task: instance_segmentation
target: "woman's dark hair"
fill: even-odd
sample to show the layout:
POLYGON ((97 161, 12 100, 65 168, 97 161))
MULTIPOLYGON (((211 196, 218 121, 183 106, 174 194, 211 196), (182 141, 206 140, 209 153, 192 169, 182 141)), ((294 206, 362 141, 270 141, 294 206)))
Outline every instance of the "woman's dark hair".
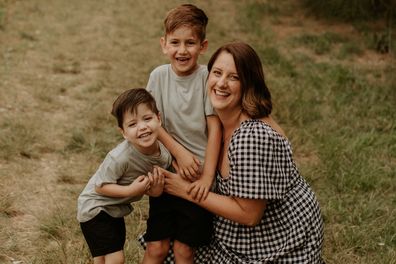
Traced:
POLYGON ((116 117, 119 128, 123 128, 124 115, 128 111, 134 114, 140 104, 146 104, 149 109, 154 113, 158 115, 159 112, 157 108, 155 100, 151 94, 146 89, 142 88, 136 88, 130 89, 125 91, 121 94, 118 97, 114 102, 111 114, 116 117))
POLYGON ((211 57, 208 64, 208 71, 211 72, 212 67, 220 53, 226 52, 232 55, 235 63, 236 68, 241 84, 241 91, 242 97, 241 101, 242 111, 249 115, 251 118, 256 119, 269 116, 272 110, 271 94, 265 82, 263 69, 260 58, 252 47, 243 42, 231 42, 220 47, 211 57))

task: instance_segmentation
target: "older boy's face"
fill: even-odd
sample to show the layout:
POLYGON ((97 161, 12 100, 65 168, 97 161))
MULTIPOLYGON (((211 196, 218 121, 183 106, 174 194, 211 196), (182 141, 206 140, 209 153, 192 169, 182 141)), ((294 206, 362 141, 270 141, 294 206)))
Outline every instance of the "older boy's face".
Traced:
POLYGON ((177 29, 171 33, 166 35, 166 37, 161 38, 161 44, 163 52, 170 60, 170 62, 175 73, 179 76, 187 76, 191 74, 195 70, 197 66, 198 56, 206 51, 207 47, 207 42, 205 39, 202 43, 191 27, 187 26, 182 26, 177 29))
POLYGON ((150 155, 158 153, 158 148, 157 141, 159 129, 161 125, 160 117, 156 114, 150 110, 146 104, 142 103, 143 104, 138 105, 135 113, 127 112, 124 115, 123 127, 122 131, 123 137, 136 147, 142 154, 150 155))

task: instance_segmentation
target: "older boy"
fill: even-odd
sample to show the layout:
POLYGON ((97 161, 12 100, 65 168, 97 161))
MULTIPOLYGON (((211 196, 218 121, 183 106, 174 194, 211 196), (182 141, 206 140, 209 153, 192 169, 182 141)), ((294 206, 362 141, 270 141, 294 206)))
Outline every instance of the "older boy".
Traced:
MULTIPOLYGON (((148 81, 147 88, 152 94, 162 115, 164 128, 160 128, 159 139, 170 151, 177 161, 173 165, 180 174, 191 181, 190 190, 198 200, 205 199, 213 182, 218 156, 221 137, 221 127, 209 100, 206 89, 207 70, 205 66, 198 64, 198 57, 207 50, 208 42, 205 37, 208 19, 204 11, 191 4, 183 4, 169 11, 164 21, 165 34, 160 40, 163 53, 169 58, 170 64, 162 65, 153 70, 148 81)), ((143 263, 162 263, 170 246, 170 241, 174 241, 173 251, 177 263, 193 263, 193 248, 208 243, 211 236, 212 224, 212 218, 210 213, 188 201, 166 194, 156 198, 150 198, 150 210, 147 225, 147 231, 144 236, 147 246, 143 263)))
POLYGON ((157 139, 161 124, 161 120, 154 99, 148 91, 142 88, 127 90, 118 97, 113 105, 112 113, 117 119, 119 129, 125 140, 109 152, 78 198, 78 209, 77 218, 94 260, 94 264, 111 263, 124 263, 123 247, 125 242, 125 228, 124 217, 132 212, 131 202, 138 201, 145 194, 152 196, 160 196, 163 190, 164 178, 154 166, 165 168, 169 167, 171 163, 171 155, 163 145, 157 139))

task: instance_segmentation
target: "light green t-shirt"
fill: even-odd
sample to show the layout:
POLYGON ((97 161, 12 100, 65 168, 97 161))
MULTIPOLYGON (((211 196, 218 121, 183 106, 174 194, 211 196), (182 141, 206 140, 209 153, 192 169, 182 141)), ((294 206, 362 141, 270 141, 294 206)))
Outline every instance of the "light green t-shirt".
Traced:
POLYGON ((155 164, 163 168, 168 168, 171 163, 171 156, 168 150, 159 141, 160 151, 160 155, 156 156, 145 155, 140 152, 131 144, 125 140, 107 154, 104 160, 94 175, 90 179, 78 199, 77 218, 79 222, 85 222, 93 218, 102 210, 114 217, 122 217, 132 212, 133 208, 130 203, 141 199, 141 196, 137 197, 128 197, 124 198, 110 197, 99 194, 95 191, 95 187, 110 183, 115 183, 121 185, 128 185, 134 181, 139 175, 145 175, 152 170, 155 164))
POLYGON ((155 99, 162 118, 163 126, 172 137, 200 159, 203 163, 207 144, 207 130, 206 117, 215 114, 209 98, 206 87, 208 72, 206 66, 199 65, 195 72, 187 76, 177 76, 169 64, 159 66, 151 72, 147 87, 155 99))

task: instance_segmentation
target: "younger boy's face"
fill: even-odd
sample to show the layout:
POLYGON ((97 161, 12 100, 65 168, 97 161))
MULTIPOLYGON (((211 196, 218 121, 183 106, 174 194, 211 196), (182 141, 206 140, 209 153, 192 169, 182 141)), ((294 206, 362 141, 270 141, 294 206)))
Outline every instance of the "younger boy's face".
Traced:
POLYGON ((194 72, 198 64, 197 63, 199 55, 204 53, 206 51, 208 44, 207 40, 201 41, 190 26, 181 26, 174 31, 161 38, 161 44, 163 52, 170 60, 170 62, 175 73, 179 76, 187 76, 194 72))
POLYGON ((123 137, 136 147, 142 154, 150 155, 158 153, 158 145, 156 144, 161 123, 160 116, 151 111, 146 104, 142 103, 143 104, 138 105, 134 114, 129 111, 124 114, 123 129, 120 130, 123 135, 123 137))

